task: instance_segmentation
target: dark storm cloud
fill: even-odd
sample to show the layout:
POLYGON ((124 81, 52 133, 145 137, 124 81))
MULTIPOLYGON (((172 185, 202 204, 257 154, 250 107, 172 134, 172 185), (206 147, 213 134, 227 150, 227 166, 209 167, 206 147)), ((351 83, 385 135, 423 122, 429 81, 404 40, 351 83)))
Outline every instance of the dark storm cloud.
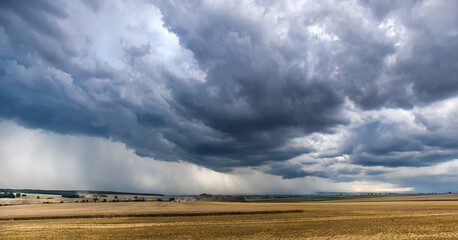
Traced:
POLYGON ((2 1, 0 6, 2 13, 0 17, 0 21, 3 30, 13 43, 12 47, 17 55, 37 54, 51 65, 73 75, 86 78, 91 77, 108 78, 112 77, 110 67, 96 59, 89 59, 93 61, 91 66, 84 65, 75 61, 87 54, 87 49, 76 47, 74 36, 70 35, 68 29, 63 28, 59 22, 68 18, 66 3, 57 1, 2 1))
POLYGON ((308 176, 325 177, 330 177, 323 171, 307 171, 302 169, 302 165, 298 164, 292 164, 276 163, 269 166, 271 167, 267 170, 265 170, 265 172, 270 174, 283 176, 283 179, 288 179, 299 178, 308 176))
POLYGON ((417 4, 421 4, 423 1, 410 0, 402 1, 391 0, 381 1, 362 0, 360 1, 359 1, 362 5, 370 9, 375 17, 380 21, 381 21, 392 11, 396 10, 400 8, 405 8, 409 9, 413 7, 413 6, 417 4))
MULTIPOLYGON (((72 27, 70 7, 62 1, 3 1, 0 5, 0 41, 3 52, 0 56, 0 117, 15 120, 26 127, 41 128, 61 133, 100 136, 123 142, 139 155, 169 161, 183 160, 220 171, 230 171, 235 167, 270 165, 265 172, 289 178, 309 176, 328 177, 330 173, 302 170, 300 166, 283 164, 286 160, 316 151, 312 148, 293 144, 293 140, 314 133, 331 134, 351 123, 345 112, 349 101, 364 111, 391 108, 411 109, 456 96, 458 89, 458 30, 456 13, 457 3, 438 1, 426 6, 423 2, 384 2, 362 1, 355 5, 344 2, 316 3, 315 7, 293 3, 258 2, 245 4, 227 3, 220 5, 197 1, 184 2, 154 1, 163 16, 164 25, 178 37, 180 46, 168 46, 172 40, 160 42, 154 35, 161 35, 160 30, 137 41, 129 39, 129 34, 148 29, 143 25, 135 26, 127 24, 129 33, 113 40, 121 45, 119 59, 101 59, 114 50, 95 49, 96 40, 72 27), (196 72, 206 74, 199 82, 189 76, 196 72), (116 66, 115 61, 121 62, 123 67, 116 66)), ((318 152, 321 157, 348 154, 353 164, 372 166, 424 166, 456 158, 456 139, 445 131, 434 129, 425 123, 426 132, 405 131, 399 134, 399 126, 379 121, 371 121, 352 129, 351 139, 346 139, 341 148, 332 153, 318 152)), ((96 16, 101 15, 109 3, 84 1, 84 5, 96 16)), ((357 174, 361 171, 341 171, 341 175, 357 174)), ((99 25, 99 31, 111 26, 99 25)), ((124 26, 113 26, 117 30, 124 26)))

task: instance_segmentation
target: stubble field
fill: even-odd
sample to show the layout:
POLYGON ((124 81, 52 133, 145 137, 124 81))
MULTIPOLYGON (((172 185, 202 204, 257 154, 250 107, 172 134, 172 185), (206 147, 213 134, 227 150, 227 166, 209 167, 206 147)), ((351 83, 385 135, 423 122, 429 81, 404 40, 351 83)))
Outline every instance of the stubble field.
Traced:
POLYGON ((116 206, 112 203, 92 203, 84 205, 58 204, 46 205, 47 211, 53 211, 51 206, 56 206, 56 212, 63 211, 70 217, 75 209, 83 206, 87 208, 81 212, 94 210, 96 217, 38 219, 19 220, 23 217, 34 215, 30 210, 31 205, 17 206, 5 206, 0 208, 0 215, 4 220, 0 220, 0 239, 57 239, 61 238, 72 239, 261 239, 428 239, 458 239, 458 201, 404 201, 402 202, 350 202, 340 203, 324 202, 302 203, 158 203, 152 202, 140 203, 132 202, 116 206), (168 212, 176 212, 177 216, 152 217, 148 216, 124 217, 109 217, 111 212, 106 209, 118 209, 118 213, 135 212, 141 213, 168 212), (186 213, 199 212, 216 213, 225 212, 230 214, 231 208, 234 212, 300 210, 302 212, 232 215, 218 215, 186 216, 186 213), (12 218, 17 220, 6 220, 8 213, 12 218), (13 209, 17 214, 5 210, 9 208, 13 209), (74 210, 61 210, 66 208, 74 210))

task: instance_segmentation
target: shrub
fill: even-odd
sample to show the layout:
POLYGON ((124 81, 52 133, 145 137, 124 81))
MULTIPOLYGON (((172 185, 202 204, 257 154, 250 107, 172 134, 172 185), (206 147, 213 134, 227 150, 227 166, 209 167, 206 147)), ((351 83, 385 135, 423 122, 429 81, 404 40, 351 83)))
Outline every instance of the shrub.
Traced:
POLYGON ((61 196, 65 198, 77 198, 81 197, 77 194, 70 193, 68 194, 62 194, 61 196))
POLYGON ((11 193, 0 193, 0 198, 15 198, 15 194, 11 193))

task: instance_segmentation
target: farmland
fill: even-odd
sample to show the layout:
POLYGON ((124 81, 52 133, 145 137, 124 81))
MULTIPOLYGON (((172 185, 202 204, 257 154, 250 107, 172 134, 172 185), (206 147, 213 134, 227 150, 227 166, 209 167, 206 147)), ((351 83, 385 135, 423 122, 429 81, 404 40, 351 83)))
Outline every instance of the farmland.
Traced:
POLYGON ((89 203, 83 204, 70 203, 58 204, 35 204, 0 207, 0 231, 0 238, 6 239, 67 238, 108 239, 190 239, 235 239, 244 238, 267 239, 296 239, 300 238, 321 239, 337 238, 342 239, 366 238, 377 239, 404 239, 408 238, 431 239, 458 239, 458 232, 456 225, 458 218, 458 201, 403 201, 401 202, 314 202, 292 203, 256 203, 162 202, 89 203), (68 216, 93 213, 92 217, 35 219, 30 217, 46 215, 53 216, 68 216), (176 216, 164 215, 160 217, 146 216, 129 216, 128 213, 159 213, 176 213, 176 216), (231 214, 231 211, 235 213, 244 212, 248 214, 231 214), (205 213, 194 216, 188 213, 205 213), (282 212, 279 211, 301 210, 293 212, 282 212), (17 220, 5 220, 9 218, 17 220))

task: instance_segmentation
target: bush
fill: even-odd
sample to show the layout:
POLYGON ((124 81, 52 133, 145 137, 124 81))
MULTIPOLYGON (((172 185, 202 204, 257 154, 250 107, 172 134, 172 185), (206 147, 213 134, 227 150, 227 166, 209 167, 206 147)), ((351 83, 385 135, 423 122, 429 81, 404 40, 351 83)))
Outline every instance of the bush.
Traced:
POLYGON ((21 193, 16 193, 16 197, 18 198, 21 197, 21 193))
POLYGON ((172 197, 168 200, 171 201, 175 201, 175 199, 176 198, 172 197))
POLYGON ((70 193, 68 194, 62 194, 61 196, 65 198, 79 198, 81 197, 77 194, 70 193))
POLYGON ((0 198, 15 198, 15 194, 11 193, 0 193, 0 198))
POLYGON ((159 198, 158 197, 157 201, 161 201, 162 203, 163 200, 159 198))

